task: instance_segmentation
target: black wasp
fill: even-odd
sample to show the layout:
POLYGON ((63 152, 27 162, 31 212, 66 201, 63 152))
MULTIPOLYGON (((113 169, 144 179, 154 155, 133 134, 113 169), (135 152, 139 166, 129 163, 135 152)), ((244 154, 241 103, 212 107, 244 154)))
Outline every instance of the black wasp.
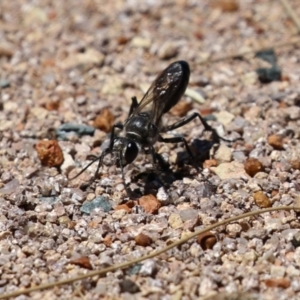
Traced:
POLYGON ((194 113, 183 118, 171 125, 164 126, 162 122, 162 116, 170 110, 175 105, 176 105, 183 95, 187 87, 189 81, 190 71, 189 64, 185 61, 178 61, 171 64, 158 75, 140 102, 138 103, 137 98, 133 97, 128 117, 124 124, 119 123, 114 125, 112 129, 109 146, 100 156, 93 159, 76 177, 83 173, 87 168, 95 162, 99 161, 95 176, 98 172, 105 156, 112 153, 115 157, 117 165, 122 168, 122 175, 124 181, 124 175, 123 168, 135 160, 140 150, 151 154, 155 165, 159 158, 154 149, 153 145, 157 142, 176 143, 183 142, 190 157, 196 168, 199 169, 196 164, 192 153, 186 140, 182 137, 163 138, 161 134, 178 128, 198 117, 204 126, 204 129, 212 132, 214 139, 221 139, 216 132, 205 120, 200 114, 194 113), (116 135, 116 129, 122 130, 119 136, 116 135))

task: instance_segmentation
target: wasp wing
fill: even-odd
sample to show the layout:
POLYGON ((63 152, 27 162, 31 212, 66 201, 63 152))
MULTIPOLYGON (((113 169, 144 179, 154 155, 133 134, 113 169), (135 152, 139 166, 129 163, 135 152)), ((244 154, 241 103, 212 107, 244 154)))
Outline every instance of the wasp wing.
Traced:
POLYGON ((190 71, 188 63, 184 61, 178 61, 173 63, 160 73, 154 81, 138 105, 137 108, 133 111, 133 115, 139 114, 143 111, 151 111, 151 119, 153 124, 158 125, 163 114, 169 111, 181 98, 185 91, 189 81, 190 71))

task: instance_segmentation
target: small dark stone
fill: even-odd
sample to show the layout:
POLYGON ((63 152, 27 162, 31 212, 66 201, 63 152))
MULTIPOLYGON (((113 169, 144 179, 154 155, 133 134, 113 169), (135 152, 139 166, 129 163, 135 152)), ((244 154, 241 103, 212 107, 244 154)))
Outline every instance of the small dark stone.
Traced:
POLYGON ((120 285, 121 293, 127 292, 130 293, 135 293, 140 292, 140 289, 137 284, 132 281, 128 279, 126 279, 122 281, 118 284, 120 285))
POLYGON ((84 213, 89 214, 95 209, 97 208, 101 208, 104 212, 109 212, 112 208, 112 206, 110 202, 107 198, 100 196, 101 197, 96 197, 94 200, 85 202, 82 206, 81 205, 80 211, 84 213))
POLYGON ((297 232, 294 236, 292 240, 291 241, 292 244, 295 248, 300 247, 300 232, 297 232))
POLYGON ((271 65, 275 66, 277 62, 277 58, 275 53, 273 49, 268 49, 266 50, 258 51, 255 56, 256 57, 261 59, 265 61, 270 63, 271 65))
POLYGON ((277 58, 275 53, 273 49, 266 49, 268 50, 258 51, 255 56, 271 64, 273 66, 270 68, 260 68, 256 69, 256 72, 261 83, 269 83, 273 81, 280 81, 281 79, 281 70, 277 65, 277 58))
POLYGON ((273 81, 280 81, 281 79, 281 70, 279 67, 275 66, 274 66, 270 68, 260 68, 256 69, 256 72, 261 83, 269 83, 273 81))
POLYGON ((76 133, 75 134, 79 137, 83 137, 81 136, 88 135, 93 136, 94 132, 95 132, 95 128, 90 126, 79 124, 67 123, 62 125, 57 129, 56 130, 56 135, 59 140, 68 140, 68 134, 76 133))

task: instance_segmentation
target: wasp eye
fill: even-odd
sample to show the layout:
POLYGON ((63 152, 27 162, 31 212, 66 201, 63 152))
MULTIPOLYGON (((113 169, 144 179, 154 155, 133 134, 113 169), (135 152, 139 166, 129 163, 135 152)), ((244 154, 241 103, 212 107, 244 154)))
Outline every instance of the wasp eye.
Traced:
POLYGON ((138 154, 138 148, 135 142, 129 142, 126 147, 126 149, 124 155, 125 162, 126 164, 130 164, 136 158, 138 154))

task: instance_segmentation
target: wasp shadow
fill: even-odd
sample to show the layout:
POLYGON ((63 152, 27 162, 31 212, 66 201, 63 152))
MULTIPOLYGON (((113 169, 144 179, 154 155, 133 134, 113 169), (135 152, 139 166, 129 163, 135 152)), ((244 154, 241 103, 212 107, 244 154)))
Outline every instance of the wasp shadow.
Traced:
MULTIPOLYGON (((181 180, 185 177, 192 178, 196 174, 191 171, 193 166, 200 174, 202 169, 202 165, 205 160, 209 159, 209 154, 212 148, 217 148, 219 144, 215 142, 202 139, 194 139, 190 147, 193 154, 193 156, 191 156, 189 151, 185 150, 178 152, 175 164, 175 168, 170 165, 159 153, 155 153, 156 159, 158 163, 152 169, 141 172, 137 168, 132 177, 132 184, 134 188, 129 190, 130 197, 138 198, 146 194, 151 194, 156 195, 160 187, 162 187, 167 190, 169 189, 174 181, 181 180)), ((203 181, 208 181, 203 175, 203 181)))

